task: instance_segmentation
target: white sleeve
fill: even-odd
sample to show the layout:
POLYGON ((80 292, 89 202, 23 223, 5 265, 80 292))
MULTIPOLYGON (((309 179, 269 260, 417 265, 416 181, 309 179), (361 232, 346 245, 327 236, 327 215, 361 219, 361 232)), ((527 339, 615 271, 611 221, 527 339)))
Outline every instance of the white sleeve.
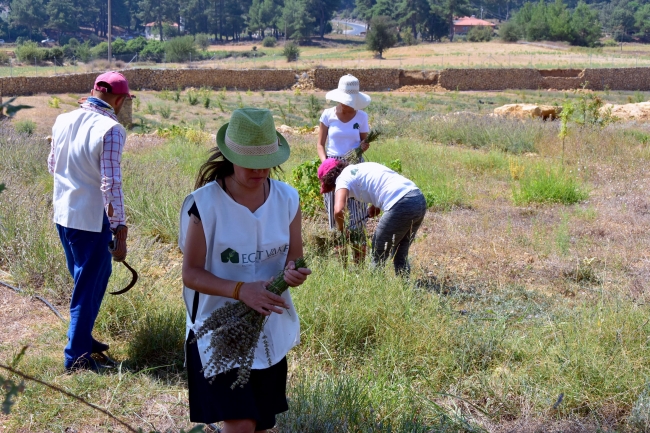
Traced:
POLYGON ((329 120, 330 116, 329 113, 329 109, 325 109, 327 110, 324 110, 322 114, 321 113, 320 122, 321 122, 327 127, 331 126, 330 125, 329 120))

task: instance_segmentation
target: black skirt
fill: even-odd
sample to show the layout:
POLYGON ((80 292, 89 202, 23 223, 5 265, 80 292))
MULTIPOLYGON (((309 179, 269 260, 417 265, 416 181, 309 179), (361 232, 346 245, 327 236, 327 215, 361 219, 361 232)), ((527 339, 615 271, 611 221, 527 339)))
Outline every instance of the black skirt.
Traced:
POLYGON ((275 415, 288 410, 286 395, 287 369, 286 357, 276 364, 268 368, 259 370, 251 370, 249 382, 242 388, 238 386, 233 390, 231 386, 237 379, 237 368, 228 371, 215 376, 212 384, 204 377, 197 344, 189 344, 194 338, 194 332, 190 331, 186 344, 190 415, 190 422, 208 424, 226 420, 252 419, 256 421, 256 430, 272 429, 276 423, 275 415))

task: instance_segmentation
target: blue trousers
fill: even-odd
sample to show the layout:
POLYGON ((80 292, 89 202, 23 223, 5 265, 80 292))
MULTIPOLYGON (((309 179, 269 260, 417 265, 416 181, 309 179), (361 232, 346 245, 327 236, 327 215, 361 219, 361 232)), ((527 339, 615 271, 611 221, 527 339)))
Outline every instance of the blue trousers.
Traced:
POLYGON ((407 276, 410 274, 410 266, 408 262, 408 255, 410 246, 414 240, 417 232, 423 221, 427 211, 426 199, 418 188, 408 193, 387 211, 381 217, 374 233, 372 243, 372 262, 374 266, 382 265, 391 256, 396 274, 407 276))
POLYGON ((112 270, 111 255, 108 249, 108 244, 111 239, 110 224, 105 214, 101 232, 92 232, 64 227, 57 224, 58 233, 66 255, 68 269, 74 280, 74 285, 70 305, 70 322, 68 332, 68 343, 64 351, 65 358, 64 366, 69 369, 79 358, 90 358, 92 347, 92 332, 112 270))

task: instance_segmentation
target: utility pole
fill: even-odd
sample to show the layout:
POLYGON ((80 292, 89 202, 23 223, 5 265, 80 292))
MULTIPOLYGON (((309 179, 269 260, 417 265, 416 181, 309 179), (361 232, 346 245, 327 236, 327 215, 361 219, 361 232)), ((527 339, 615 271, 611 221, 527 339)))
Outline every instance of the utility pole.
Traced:
POLYGON ((112 58, 112 27, 111 6, 111 0, 108 0, 108 57, 109 67, 110 69, 112 58))

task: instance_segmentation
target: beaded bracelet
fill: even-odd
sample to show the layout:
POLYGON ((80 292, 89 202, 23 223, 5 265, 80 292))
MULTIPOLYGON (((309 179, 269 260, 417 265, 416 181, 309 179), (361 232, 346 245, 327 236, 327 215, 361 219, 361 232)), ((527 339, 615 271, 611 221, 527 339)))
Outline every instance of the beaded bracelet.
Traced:
POLYGON ((244 282, 239 281, 241 282, 237 282, 234 290, 232 296, 233 299, 238 300, 239 300, 239 293, 241 288, 244 283, 244 282))

